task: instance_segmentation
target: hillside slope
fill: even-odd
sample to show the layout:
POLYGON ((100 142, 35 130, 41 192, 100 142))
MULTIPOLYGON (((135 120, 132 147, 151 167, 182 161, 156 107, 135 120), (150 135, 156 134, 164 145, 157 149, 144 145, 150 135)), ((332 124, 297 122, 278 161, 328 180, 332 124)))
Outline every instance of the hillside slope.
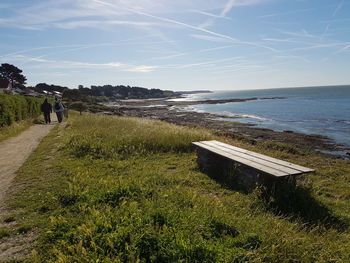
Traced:
MULTIPOLYGON (((350 237, 349 230, 350 217, 349 190, 350 166, 348 162, 326 159, 306 153, 293 154, 268 148, 263 144, 254 146, 223 138, 218 139, 235 145, 316 169, 316 174, 307 176, 300 181, 295 192, 285 200, 282 195, 264 199, 261 188, 250 194, 243 194, 217 182, 199 171, 196 162, 196 156, 189 142, 216 137, 206 130, 189 128, 172 125, 162 122, 133 118, 86 115, 71 118, 66 128, 60 136, 56 128, 19 172, 17 183, 21 188, 11 202, 12 216, 19 228, 25 226, 27 230, 22 235, 33 233, 39 236, 28 261, 47 262, 269 262, 345 262, 350 256, 350 237), (53 144, 57 150, 46 156, 53 144)), ((21 232, 9 231, 9 235, 21 232)))

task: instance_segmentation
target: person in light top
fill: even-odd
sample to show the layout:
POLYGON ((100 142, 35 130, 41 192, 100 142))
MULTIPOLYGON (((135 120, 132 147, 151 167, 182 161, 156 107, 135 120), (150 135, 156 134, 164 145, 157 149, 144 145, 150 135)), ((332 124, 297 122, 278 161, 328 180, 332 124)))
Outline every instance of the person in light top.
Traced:
POLYGON ((57 116, 57 119, 59 123, 61 123, 63 119, 63 116, 64 108, 60 100, 59 100, 56 96, 55 101, 53 104, 53 109, 57 116))

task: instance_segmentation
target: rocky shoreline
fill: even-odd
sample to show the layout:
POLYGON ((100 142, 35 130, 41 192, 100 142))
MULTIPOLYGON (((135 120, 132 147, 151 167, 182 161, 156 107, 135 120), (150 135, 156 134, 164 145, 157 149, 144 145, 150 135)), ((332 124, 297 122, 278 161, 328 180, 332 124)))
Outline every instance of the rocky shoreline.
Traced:
MULTIPOLYGON (((180 125, 195 127, 204 127, 213 130, 218 134, 247 141, 249 143, 253 144, 259 141, 265 141, 285 143, 293 145, 297 149, 304 151, 312 151, 335 158, 344 159, 349 159, 350 155, 350 148, 337 144, 327 137, 313 134, 303 134, 290 131, 285 131, 281 132, 257 127, 253 125, 237 122, 232 118, 225 116, 201 112, 195 112, 184 110, 184 106, 203 104, 213 104, 239 102, 258 100, 258 98, 248 98, 246 99, 212 100, 200 101, 187 101, 172 99, 151 99, 129 100, 122 100, 107 104, 115 113, 127 116, 156 119, 180 125)), ((279 97, 271 98, 259 98, 259 100, 264 99, 284 99, 279 97)))

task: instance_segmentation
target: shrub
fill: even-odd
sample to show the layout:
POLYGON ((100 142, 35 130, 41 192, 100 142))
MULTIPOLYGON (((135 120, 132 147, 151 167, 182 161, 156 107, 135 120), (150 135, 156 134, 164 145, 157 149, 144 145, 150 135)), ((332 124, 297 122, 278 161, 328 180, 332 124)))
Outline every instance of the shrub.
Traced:
POLYGON ((27 119, 32 118, 38 117, 41 111, 40 107, 42 103, 42 99, 17 95, 12 95, 0 94, 0 127, 9 126, 15 122, 27 119))
POLYGON ((81 116, 82 112, 87 110, 88 108, 87 104, 83 102, 79 101, 75 102, 74 102, 69 105, 69 108, 75 110, 79 111, 81 116))

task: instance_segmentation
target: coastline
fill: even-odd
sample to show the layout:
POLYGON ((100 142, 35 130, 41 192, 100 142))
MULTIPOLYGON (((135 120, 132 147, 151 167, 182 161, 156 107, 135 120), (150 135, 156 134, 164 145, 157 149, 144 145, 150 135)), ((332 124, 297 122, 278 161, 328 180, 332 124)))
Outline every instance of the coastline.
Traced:
POLYGON ((282 132, 264 128, 259 128, 252 124, 248 124, 239 122, 233 122, 234 118, 221 115, 202 112, 195 112, 182 109, 185 106, 201 104, 220 104, 258 100, 285 99, 282 97, 272 97, 270 98, 255 98, 219 100, 190 101, 178 100, 171 100, 172 98, 149 99, 131 100, 120 100, 104 105, 108 106, 120 115, 144 118, 156 119, 179 125, 194 127, 198 126, 214 130, 217 134, 247 141, 249 143, 254 144, 258 141, 284 143, 292 145, 298 150, 315 152, 333 158, 346 159, 350 159, 350 148, 339 144, 325 136, 314 134, 304 134, 286 130, 282 132))

